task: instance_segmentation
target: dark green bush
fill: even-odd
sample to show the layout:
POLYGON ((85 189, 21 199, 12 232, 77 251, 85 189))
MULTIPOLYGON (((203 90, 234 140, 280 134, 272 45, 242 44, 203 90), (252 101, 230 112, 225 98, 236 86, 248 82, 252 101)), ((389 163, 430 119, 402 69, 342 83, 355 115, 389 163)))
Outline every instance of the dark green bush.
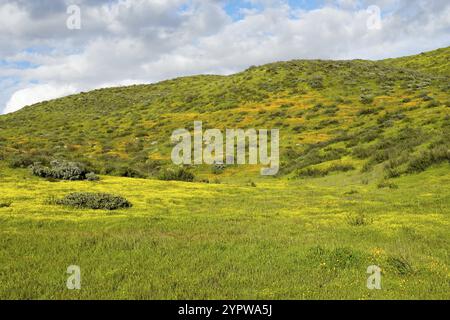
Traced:
POLYGON ((219 174, 223 173, 224 169, 225 171, 226 166, 224 164, 216 163, 211 166, 211 172, 214 174, 219 174))
POLYGON ((328 171, 327 170, 323 170, 316 168, 306 168, 306 169, 299 171, 298 174, 299 177, 322 177, 327 175, 328 173, 328 171))
POLYGON ((399 169, 395 168, 387 168, 389 167, 385 168, 385 178, 387 179, 400 177, 401 175, 401 173, 399 169))
POLYGON ((61 161, 55 160, 50 163, 51 168, 44 166, 38 162, 30 166, 32 174, 44 178, 50 178, 64 180, 86 180, 89 174, 89 180, 93 181, 95 174, 87 170, 84 165, 75 162, 61 161))
POLYGON ((445 161, 450 161, 450 150, 445 146, 436 146, 430 150, 423 152, 414 158, 409 162, 407 172, 412 173, 416 173, 421 172, 425 170, 429 167, 435 164, 438 164, 445 161))
POLYGON ((162 170, 158 176, 159 180, 172 181, 181 181, 192 182, 195 178, 194 174, 185 169, 185 168, 181 167, 181 168, 174 169, 170 168, 168 169, 162 170))
POLYGON ((361 116, 374 114, 378 114, 380 110, 379 109, 371 108, 368 108, 364 109, 360 109, 357 113, 358 116, 361 116))
POLYGON ((78 208, 89 209, 98 209, 113 210, 132 207, 131 203, 123 197, 110 194, 102 193, 91 193, 86 192, 82 193, 73 193, 69 194, 62 199, 56 200, 56 204, 78 208))
POLYGON ((147 177, 140 171, 132 167, 124 166, 117 168, 112 172, 115 175, 122 176, 120 177, 137 178, 143 178, 147 177))
POLYGON ((320 89, 324 88, 323 79, 323 77, 319 75, 315 75, 313 76, 307 80, 307 82, 310 86, 311 88, 316 89, 320 89))
POLYGON ((378 183, 377 186, 380 189, 385 188, 394 189, 398 189, 398 185, 395 184, 391 182, 387 181, 382 181, 378 183))
POLYGON ((350 171, 355 169, 355 167, 353 165, 349 164, 333 164, 328 170, 328 172, 345 172, 350 171))
POLYGON ((371 95, 361 95, 360 99, 361 103, 365 104, 369 104, 373 103, 374 99, 375 98, 371 95))
POLYGON ((86 180, 91 181, 98 181, 100 180, 98 176, 95 173, 91 172, 87 174, 86 175, 86 180))
POLYGON ((8 163, 10 168, 27 168, 35 162, 48 163, 48 161, 45 157, 41 156, 35 156, 28 154, 16 154, 10 158, 9 163, 8 163))
POLYGON ((368 225, 368 224, 372 223, 372 220, 368 218, 367 217, 367 216, 362 213, 358 213, 360 214, 349 215, 347 218, 347 221, 349 225, 357 227, 362 226, 368 225))
POLYGON ((4 202, 0 202, 0 208, 7 208, 11 206, 12 204, 12 202, 11 201, 8 201, 4 202))
POLYGON ((414 271, 410 262, 405 258, 401 256, 389 256, 387 259, 387 263, 389 267, 393 269, 397 274, 403 275, 407 275, 413 273, 414 271))

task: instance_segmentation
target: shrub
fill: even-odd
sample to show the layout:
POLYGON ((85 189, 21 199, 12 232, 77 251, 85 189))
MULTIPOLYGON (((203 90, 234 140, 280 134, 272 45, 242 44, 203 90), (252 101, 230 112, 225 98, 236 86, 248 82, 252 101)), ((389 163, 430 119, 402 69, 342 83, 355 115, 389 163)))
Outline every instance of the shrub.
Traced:
POLYGON ((355 169, 355 167, 353 165, 349 164, 334 164, 327 170, 330 172, 336 172, 340 171, 341 172, 345 172, 350 171, 355 169))
POLYGON ((306 130, 306 127, 303 125, 297 125, 293 127, 293 131, 297 133, 301 132, 306 130))
POLYGON ((12 204, 12 202, 10 201, 6 201, 4 202, 0 202, 0 208, 7 208, 11 206, 12 204))
POLYGON ((15 155, 10 159, 8 164, 10 168, 27 168, 31 165, 36 162, 40 162, 42 163, 47 162, 48 164, 48 160, 45 157, 41 156, 34 156, 27 154, 18 154, 16 155, 15 155))
POLYGON ((434 100, 430 101, 426 106, 426 108, 434 108, 439 106, 441 104, 438 101, 434 100))
POLYGON ((255 182, 251 180, 247 180, 246 185, 247 186, 253 187, 257 187, 256 183, 255 182))
POLYGON ((389 179, 390 178, 395 178, 400 177, 401 173, 397 168, 385 168, 385 178, 389 179))
POLYGON ((299 177, 322 177, 327 175, 328 173, 329 172, 320 169, 314 168, 306 168, 308 169, 301 170, 298 174, 299 177))
POLYGON ((398 186, 395 184, 388 181, 382 181, 378 183, 377 187, 380 189, 385 188, 394 189, 398 189, 398 186))
POLYGON ((117 175, 122 177, 133 178, 145 178, 145 175, 141 172, 138 170, 137 170, 134 168, 126 166, 121 166, 123 167, 115 168, 113 171, 114 175, 117 175))
POLYGON ((30 166, 32 174, 44 178, 50 178, 64 180, 72 180, 70 181, 79 180, 86 180, 89 173, 92 180, 95 175, 88 172, 82 164, 74 162, 62 161, 55 160, 50 163, 51 168, 44 166, 38 162, 30 166))
POLYGON ((212 173, 217 175, 223 173, 223 172, 225 169, 225 165, 220 163, 216 163, 212 165, 211 170, 212 173))
POLYGON ((319 75, 315 75, 313 76, 307 80, 307 81, 311 88, 316 89, 322 89, 324 86, 323 81, 323 77, 319 75))
POLYGON ((359 214, 351 215, 348 216, 347 219, 348 224, 352 226, 363 226, 372 223, 372 220, 366 217, 364 214, 360 213, 359 214))
POLYGON ((366 109, 360 109, 357 113, 358 116, 361 116, 375 114, 379 113, 379 109, 372 108, 368 108, 366 109))
POLYGON ((361 169, 361 173, 365 173, 370 171, 373 167, 374 164, 373 161, 366 161, 363 165, 361 169))
POLYGON ((413 273, 413 269, 410 263, 406 258, 399 256, 389 256, 387 260, 387 262, 390 268, 391 268, 397 273, 401 275, 407 275, 413 273))
POLYGON ((99 181, 100 179, 95 173, 91 172, 86 175, 86 180, 91 181, 99 181))
POLYGON ((414 158, 409 162, 407 172, 412 173, 416 173, 421 172, 425 170, 432 165, 440 163, 444 161, 450 161, 450 150, 445 146, 435 146, 430 150, 423 152, 414 158))
POLYGON ((195 178, 194 174, 185 169, 186 168, 180 167, 182 168, 173 169, 169 168, 164 170, 160 172, 159 177, 158 175, 159 180, 172 181, 181 181, 192 182, 195 178))
POLYGON ((50 169, 47 167, 43 166, 39 163, 35 163, 30 166, 31 171, 33 175, 41 177, 46 178, 51 176, 51 169, 50 169))
POLYGON ((89 209, 98 209, 113 210, 132 207, 131 203, 123 197, 110 194, 102 193, 91 193, 86 192, 82 193, 71 193, 67 195, 62 199, 56 201, 56 204, 78 208, 89 209))
POLYGON ((373 103, 374 99, 375 98, 371 95, 361 95, 360 99, 361 103, 365 104, 369 104, 373 103))
POLYGON ((359 145, 354 148, 353 147, 352 153, 356 158, 361 159, 365 159, 369 157, 373 154, 373 151, 371 147, 368 147, 366 148, 362 146, 359 145))

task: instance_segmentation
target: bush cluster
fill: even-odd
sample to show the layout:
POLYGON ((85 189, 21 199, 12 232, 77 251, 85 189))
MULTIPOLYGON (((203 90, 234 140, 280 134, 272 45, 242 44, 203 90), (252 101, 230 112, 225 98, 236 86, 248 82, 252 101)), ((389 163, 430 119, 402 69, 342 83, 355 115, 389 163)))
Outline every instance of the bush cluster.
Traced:
POLYGON ((328 175, 329 173, 336 172, 345 172, 356 169, 353 165, 349 164, 333 164, 331 167, 323 169, 315 168, 307 168, 303 170, 299 171, 298 176, 301 177, 322 177, 328 175))
POLYGON ((171 181, 181 181, 192 182, 195 178, 194 174, 190 172, 186 169, 182 167, 175 169, 169 168, 161 171, 158 177, 160 179, 158 180, 171 181))
POLYGON ((445 146, 437 146, 432 149, 423 152, 414 158, 409 162, 407 171, 410 173, 416 173, 421 172, 425 170, 432 165, 440 163, 446 161, 450 161, 450 150, 445 146))
POLYGON ((92 193, 85 192, 81 193, 71 193, 67 195, 62 199, 56 200, 56 204, 68 206, 77 208, 90 209, 98 209, 113 210, 132 207, 131 203, 123 197, 105 193, 92 193))
POLYGON ((32 174, 44 178, 50 178, 64 180, 84 180, 95 181, 99 179, 94 173, 88 171, 82 164, 74 162, 62 161, 55 160, 50 163, 50 167, 43 166, 41 163, 37 162, 30 166, 32 174))

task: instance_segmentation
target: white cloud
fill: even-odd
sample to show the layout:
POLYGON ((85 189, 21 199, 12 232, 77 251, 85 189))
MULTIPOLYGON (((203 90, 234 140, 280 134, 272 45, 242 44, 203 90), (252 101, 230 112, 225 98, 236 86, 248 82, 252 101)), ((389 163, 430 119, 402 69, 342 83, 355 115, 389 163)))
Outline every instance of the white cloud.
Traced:
POLYGON ((11 97, 3 113, 8 113, 16 111, 27 105, 30 105, 42 101, 49 100, 61 97, 67 95, 75 93, 77 89, 69 85, 53 85, 48 84, 44 85, 36 85, 16 91, 11 97))

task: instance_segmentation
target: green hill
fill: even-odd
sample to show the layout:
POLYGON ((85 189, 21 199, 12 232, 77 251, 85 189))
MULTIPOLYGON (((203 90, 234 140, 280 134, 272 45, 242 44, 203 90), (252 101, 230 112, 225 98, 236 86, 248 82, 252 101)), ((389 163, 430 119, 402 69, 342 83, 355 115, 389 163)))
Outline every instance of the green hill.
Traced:
MULTIPOLYGON (((162 167, 170 166, 171 132, 178 128, 192 128, 195 120, 202 120, 205 128, 280 128, 282 166, 280 174, 295 177, 322 175, 334 170, 357 168, 366 171, 384 162, 386 176, 394 176, 423 170, 432 164, 448 159, 449 113, 450 100, 448 62, 450 58, 450 49, 446 48, 417 56, 376 62, 359 60, 347 61, 296 60, 252 67, 243 72, 228 76, 208 75, 180 78, 154 84, 96 90, 29 106, 17 112, 0 117, 0 157, 5 159, 14 167, 24 167, 36 161, 48 162, 54 159, 68 159, 83 162, 99 174, 145 177, 158 175, 162 167)), ((252 167, 248 166, 243 170, 232 167, 226 168, 222 175, 248 175, 252 167)), ((203 166, 192 168, 199 175, 208 175, 212 169, 203 166)))
POLYGON ((431 74, 447 76, 450 74, 450 62, 449 58, 450 52, 450 47, 447 47, 428 52, 423 53, 416 55, 394 59, 389 59, 385 60, 385 63, 392 66, 409 69, 431 74))

